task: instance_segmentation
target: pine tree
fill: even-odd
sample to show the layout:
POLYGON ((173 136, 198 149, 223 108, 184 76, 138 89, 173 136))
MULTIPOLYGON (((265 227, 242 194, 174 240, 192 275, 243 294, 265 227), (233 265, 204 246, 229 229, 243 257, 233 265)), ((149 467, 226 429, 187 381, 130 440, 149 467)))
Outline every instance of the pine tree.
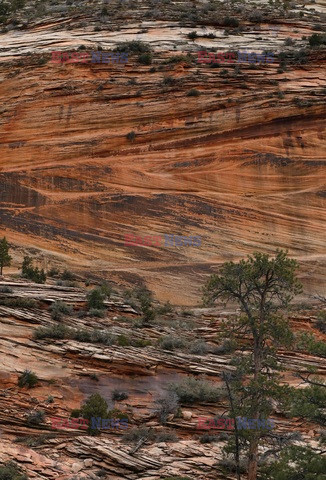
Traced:
POLYGON ((12 258, 9 254, 9 245, 5 237, 4 236, 2 240, 0 240, 0 275, 2 275, 4 265, 5 266, 10 266, 12 258))
MULTIPOLYGON (((286 252, 278 250, 274 259, 265 254, 255 253, 246 260, 242 260, 238 263, 228 262, 223 264, 220 275, 212 275, 204 288, 203 303, 210 306, 215 300, 236 301, 240 307, 242 314, 228 322, 226 334, 228 339, 241 340, 243 349, 249 349, 250 354, 237 354, 233 359, 233 364, 237 367, 229 384, 235 400, 232 410, 238 415, 244 414, 254 421, 268 417, 272 410, 271 399, 279 400, 286 388, 281 387, 279 376, 277 372, 280 368, 277 356, 277 347, 281 345, 289 345, 293 340, 293 335, 289 327, 287 319, 282 317, 282 309, 286 310, 294 295, 301 291, 301 286, 296 278, 295 273, 297 262, 288 258, 286 252)), ((242 435, 248 446, 248 480, 255 480, 257 476, 258 450, 261 439, 266 431, 250 427, 242 435)))

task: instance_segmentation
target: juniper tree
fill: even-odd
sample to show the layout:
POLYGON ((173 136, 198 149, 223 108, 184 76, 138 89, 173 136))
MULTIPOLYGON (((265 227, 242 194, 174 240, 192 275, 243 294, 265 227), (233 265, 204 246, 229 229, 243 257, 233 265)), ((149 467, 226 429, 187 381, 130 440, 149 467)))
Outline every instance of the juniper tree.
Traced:
MULTIPOLYGON (((293 296, 301 291, 301 286, 296 277, 295 272, 298 265, 296 261, 288 258, 287 253, 281 250, 276 252, 275 258, 270 258, 267 254, 257 253, 237 263, 227 262, 223 264, 219 274, 212 275, 203 289, 203 299, 205 305, 212 305, 217 300, 234 301, 240 306, 241 314, 227 324, 227 337, 237 340, 239 347, 242 343, 243 354, 239 353, 233 355, 233 364, 237 367, 230 384, 233 391, 234 410, 238 414, 246 414, 249 418, 258 420, 262 417, 267 417, 272 411, 272 399, 279 399, 282 391, 279 374, 280 367, 277 356, 277 348, 282 345, 290 345, 293 340, 293 335, 289 327, 285 314, 293 296)), ((255 480, 257 476, 258 450, 260 442, 266 431, 256 429, 247 431, 242 434, 248 444, 248 480, 255 480)))
POLYGON ((9 245, 5 237, 4 236, 2 240, 0 240, 0 275, 2 275, 4 265, 5 266, 10 266, 12 258, 9 254, 9 245))

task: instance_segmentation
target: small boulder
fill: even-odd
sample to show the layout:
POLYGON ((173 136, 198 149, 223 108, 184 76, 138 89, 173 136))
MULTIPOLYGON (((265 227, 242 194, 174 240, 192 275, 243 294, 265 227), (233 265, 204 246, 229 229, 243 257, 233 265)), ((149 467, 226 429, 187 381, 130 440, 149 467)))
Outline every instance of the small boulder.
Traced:
POLYGON ((83 467, 83 465, 79 463, 75 463, 72 465, 72 469, 73 473, 76 473, 80 471, 83 467))
POLYGON ((190 420, 192 417, 192 412, 190 411, 182 411, 182 417, 186 420, 190 420))

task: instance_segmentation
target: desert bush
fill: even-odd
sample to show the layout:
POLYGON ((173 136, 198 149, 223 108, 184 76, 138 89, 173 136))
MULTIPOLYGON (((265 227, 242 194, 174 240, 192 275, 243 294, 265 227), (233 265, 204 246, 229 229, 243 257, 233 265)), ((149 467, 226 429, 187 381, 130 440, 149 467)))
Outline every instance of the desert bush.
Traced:
POLYGON ((91 337, 91 341, 95 343, 100 343, 109 346, 114 344, 114 339, 111 333, 107 330, 95 330, 94 332, 93 330, 91 337))
POLYGON ((34 338, 37 339, 51 338, 58 339, 62 339, 66 338, 69 332, 69 328, 63 325, 59 324, 60 325, 55 325, 48 327, 40 327, 34 330, 34 338))
POLYGON ((202 444, 218 442, 219 440, 218 436, 216 435, 211 435, 208 433, 204 433, 200 438, 199 440, 202 444))
POLYGON ((194 89, 192 89, 187 92, 187 96, 192 96, 197 97, 201 94, 200 93, 197 89, 192 88, 194 89))
MULTIPOLYGON (((14 439, 14 443, 17 443, 25 445, 32 448, 35 447, 41 446, 43 444, 48 440, 56 438, 56 434, 52 433, 50 434, 43 434, 38 436, 32 435, 34 436, 30 436, 18 437, 14 439)), ((1 480, 1 475, 0 478, 1 480)))
POLYGON ((138 59, 138 63, 142 64, 143 65, 150 65, 152 62, 153 57, 151 53, 147 52, 149 53, 144 53, 139 56, 138 59))
POLYGON ((237 18, 233 17, 226 16, 223 20, 223 26, 230 27, 237 27, 239 26, 239 22, 237 18))
POLYGON ((61 319, 63 315, 71 315, 73 310, 71 306, 62 301, 58 300, 52 304, 50 308, 51 314, 51 318, 54 320, 59 320, 61 319))
MULTIPOLYGON (((81 407, 80 412, 81 417, 88 419, 91 423, 91 417, 100 417, 104 419, 110 418, 108 416, 108 405, 106 401, 99 393, 96 393, 91 395, 81 407)), ((90 422, 90 424, 87 430, 89 434, 95 435, 99 433, 97 428, 93 429, 90 422)))
POLYGON ((0 293, 13 293, 12 287, 11 289, 9 286, 3 286, 1 287, 0 288, 0 293))
POLYGON ((141 41, 128 41, 126 42, 122 42, 118 44, 115 50, 116 51, 121 51, 130 53, 135 54, 139 54, 147 53, 151 52, 151 46, 141 41))
POLYGON ((121 401, 127 399, 128 399, 129 395, 126 392, 116 389, 112 392, 111 399, 114 401, 121 401))
POLYGON ((141 441, 148 441, 146 440, 152 441, 154 438, 154 432, 150 429, 146 427, 138 427, 140 428, 135 428, 126 433, 122 436, 122 441, 125 443, 137 443, 141 441))
POLYGON ((49 395, 45 402, 49 404, 50 404, 54 402, 54 397, 50 395, 49 395))
POLYGON ((230 339, 226 339, 222 344, 215 347, 213 353, 217 355, 220 354, 227 354, 231 353, 235 351, 237 347, 237 344, 235 340, 230 339))
POLYGON ((22 268, 22 276, 31 280, 35 282, 36 283, 45 283, 46 279, 46 275, 44 271, 44 269, 39 270, 38 267, 33 268, 32 263, 32 258, 28 256, 25 256, 23 261, 22 268))
POLYGON ((176 349, 181 349, 185 348, 187 344, 185 340, 179 337, 172 335, 167 335, 169 336, 161 337, 159 340, 160 347, 165 350, 166 350, 172 351, 176 349))
POLYGON ((47 272, 48 276, 52 277, 57 276, 60 274, 59 268, 58 270, 56 267, 53 267, 47 272))
POLYGON ((106 314, 105 310, 98 309, 92 308, 91 308, 88 313, 89 316, 93 317, 104 318, 106 314))
POLYGON ((325 310, 318 313, 316 322, 315 323, 316 328, 321 331, 321 332, 326 334, 326 312, 325 310))
POLYGON ((126 136, 127 139, 132 142, 135 140, 136 134, 134 131, 130 131, 132 132, 129 132, 126 136))
POLYGON ((154 440, 155 443, 162 443, 160 442, 173 443, 178 442, 178 436, 173 432, 164 432, 164 431, 156 434, 153 440, 154 440))
POLYGON ((197 32, 195 31, 191 31, 193 32, 188 33, 187 37, 192 40, 195 40, 198 36, 197 32))
POLYGON ((164 315, 166 314, 173 313, 173 307, 169 301, 168 301, 162 305, 158 306, 156 309, 156 313, 160 315, 164 315))
POLYGON ((193 403, 204 402, 217 402, 221 395, 220 389, 214 384, 205 380, 194 378, 196 377, 187 377, 178 383, 171 384, 169 388, 177 394, 181 403, 189 404, 193 403))
POLYGON ((22 472, 21 468, 15 463, 11 461, 9 461, 0 466, 0 480, 28 480, 28 476, 22 472))
POLYGON ((326 34, 312 34, 308 39, 310 47, 322 45, 326 43, 326 34))
POLYGON ((326 357, 326 343, 322 341, 315 340, 315 339, 314 335, 307 333, 303 333, 297 336, 297 348, 300 350, 305 350, 309 352, 310 354, 323 357, 326 357))
POLYGON ((165 76, 162 81, 162 84, 165 86, 172 86, 177 84, 178 82, 178 80, 170 76, 165 76))
MULTIPOLYGON (((224 457, 219 461, 219 465, 221 466, 225 473, 235 473, 236 471, 236 465, 234 457, 224 457)), ((247 460, 241 459, 240 458, 239 467, 240 473, 244 474, 247 470, 247 460)))
POLYGON ((44 422, 45 418, 45 414, 43 410, 37 410, 35 411, 30 413, 27 417, 27 423, 30 425, 38 425, 44 422))
POLYGON ((189 347, 189 352, 192 354, 203 355, 207 354, 208 350, 208 346, 206 342, 200 339, 199 339, 192 342, 189 347))
POLYGON ((18 386, 22 388, 23 387, 28 386, 26 387, 31 388, 35 387, 39 380, 37 376, 34 372, 31 371, 26 369, 19 378, 18 381, 18 386))
POLYGON ((103 309, 105 308, 104 303, 105 295, 100 288, 96 288, 92 290, 87 294, 87 306, 89 310, 92 309, 103 309))
POLYGON ((0 305, 4 305, 9 307, 18 308, 35 308, 38 306, 38 302, 34 299, 26 298, 27 297, 11 298, 1 298, 0 296, 0 305))
POLYGON ((74 281, 75 279, 75 275, 70 271, 66 269, 65 269, 63 273, 61 275, 61 279, 65 281, 74 281))
POLYGON ((287 37, 284 42, 284 45, 287 46, 291 46, 295 45, 295 41, 290 37, 287 37))
POLYGON ((167 392, 158 399, 155 402, 156 407, 154 411, 157 413, 160 421, 163 425, 166 423, 167 419, 170 414, 175 414, 179 407, 179 400, 178 396, 175 392, 169 391, 171 392, 167 392))
POLYGON ((183 62, 190 63, 192 62, 192 58, 191 55, 187 54, 189 55, 175 55, 171 57, 170 57, 163 62, 164 64, 179 63, 183 62))

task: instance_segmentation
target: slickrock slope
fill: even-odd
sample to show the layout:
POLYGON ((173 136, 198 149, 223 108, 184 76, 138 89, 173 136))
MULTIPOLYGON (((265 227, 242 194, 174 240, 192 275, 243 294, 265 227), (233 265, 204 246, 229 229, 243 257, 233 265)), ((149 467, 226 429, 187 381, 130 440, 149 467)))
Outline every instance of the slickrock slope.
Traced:
POLYGON ((100 14, 103 5, 96 2, 60 3, 45 6, 43 13, 32 4, 17 17, 16 25, 7 25, 0 36, 0 96, 1 100, 0 137, 0 167, 1 231, 15 247, 14 266, 20 265, 24 253, 35 253, 41 266, 50 264, 71 265, 82 273, 91 270, 125 285, 143 278, 159 298, 181 304, 195 304, 198 296, 198 286, 215 265, 230 259, 238 259, 256 249, 273 253, 278 246, 286 249, 303 264, 301 275, 308 293, 322 292, 326 264, 325 233, 326 220, 325 179, 325 49, 309 49, 308 36, 324 29, 325 2, 298 5, 286 12, 263 3, 220 4, 216 6, 202 2, 143 2, 106 3, 107 15, 100 14), (99 48, 109 49, 124 41, 145 41, 153 50, 152 65, 141 65, 136 54, 129 55, 128 65, 82 64, 53 64, 49 52, 76 49, 82 45, 89 51, 99 48), (273 51, 275 62, 268 65, 226 64, 218 68, 196 63, 196 50, 216 51, 273 51), (142 237, 149 234, 200 235, 202 246, 162 247, 124 246, 124 234, 135 233, 142 237), (223 27, 223 18, 228 15, 237 17, 240 28, 223 27), (289 58, 280 65, 277 54, 289 51, 289 58), (172 56, 192 54, 191 62, 185 56, 175 63, 172 56), (198 37, 191 41, 187 35, 196 30, 198 37), (187 96, 192 89, 198 90, 200 96, 187 96), (127 136, 131 131, 137 134, 132 142, 127 136))
MULTIPOLYGON (((224 440, 209 444, 199 443, 199 437, 204 432, 197 429, 198 417, 224 414, 227 408, 224 401, 183 406, 177 415, 170 415, 165 428, 161 425, 155 412, 155 402, 172 382, 177 382, 187 375, 204 374, 207 379, 222 385, 221 371, 232 370, 229 354, 217 353, 215 349, 219 343, 217 336, 222 322, 235 312, 215 309, 195 309, 192 316, 181 312, 163 315, 149 328, 136 328, 137 316, 133 308, 126 304, 116 295, 107 303, 107 315, 103 318, 76 315, 86 298, 84 289, 32 284, 24 282, 0 281, 0 288, 11 288, 11 293, 0 293, 0 299, 33 298, 38 301, 38 308, 25 308, 0 306, 0 356, 1 360, 0 381, 0 461, 15 460, 26 469, 30 479, 98 479, 97 473, 102 469, 110 480, 158 480, 175 474, 198 480, 233 479, 232 475, 225 475, 218 464, 221 458, 221 449, 230 432, 224 429, 224 440), (99 437, 91 437, 81 430, 62 429, 56 430, 51 427, 51 417, 67 419, 74 408, 78 408, 89 395, 98 391, 109 403, 127 414, 129 418, 128 430, 134 427, 151 427, 156 433, 172 431, 177 435, 177 443, 148 443, 135 451, 135 446, 123 443, 121 430, 104 430, 99 437), (36 327, 48 327, 58 323, 52 319, 48 307, 59 297, 75 308, 74 316, 65 316, 64 325, 80 329, 109 330, 114 337, 128 337, 136 341, 149 340, 151 345, 141 347, 97 344, 69 339, 36 338, 32 335, 36 327), (171 333, 181 335, 190 341, 197 337, 206 341, 210 349, 206 355, 164 350, 158 346, 158 338, 171 333), (33 389, 19 388, 16 381, 27 367, 39 376, 39 384, 33 389), (36 426, 27 422, 29 413, 44 410, 45 420, 36 426), (114 389, 127 391, 128 399, 113 403, 110 398, 114 389)), ((301 381, 295 376, 298 372, 303 373, 313 366, 321 379, 326 375, 325 359, 297 351, 288 352, 280 350, 279 357, 285 368, 285 381, 297 386, 301 381)), ((303 440, 314 446, 321 429, 318 425, 296 418, 287 418, 276 412, 273 416, 277 433, 300 432, 303 440)), ((313 307, 309 312, 293 314, 291 321, 293 330, 317 333, 320 339, 326 338, 313 327, 316 311, 313 307)))

